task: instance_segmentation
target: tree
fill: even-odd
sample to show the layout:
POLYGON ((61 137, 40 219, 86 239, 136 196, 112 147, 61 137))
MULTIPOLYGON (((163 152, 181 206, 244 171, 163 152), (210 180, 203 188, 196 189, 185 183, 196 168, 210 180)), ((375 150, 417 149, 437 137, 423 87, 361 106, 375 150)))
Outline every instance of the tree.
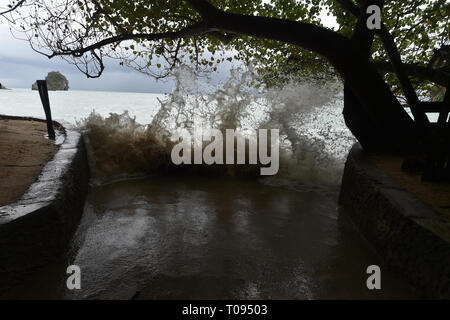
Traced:
MULTIPOLYGON (((344 115, 347 125, 366 149, 414 149, 432 127, 425 115, 426 108, 436 108, 437 104, 424 104, 423 99, 430 90, 449 86, 450 70, 442 62, 447 60, 450 51, 449 30, 450 4, 444 0, 408 0, 394 1, 372 0, 284 0, 280 1, 244 0, 156 0, 152 1, 102 0, 34 0, 32 10, 15 10, 9 19, 14 26, 25 34, 35 50, 50 57, 60 56, 74 64, 89 77, 99 77, 104 69, 104 57, 120 58, 121 63, 158 77, 166 76, 176 65, 185 62, 195 63, 199 69, 212 68, 226 59, 239 59, 256 62, 261 72, 286 70, 286 66, 293 63, 302 65, 295 72, 318 72, 330 64, 345 81, 345 104, 344 115), (382 9, 381 29, 370 30, 365 23, 371 15, 367 10, 373 4, 382 9), (339 27, 335 32, 320 25, 319 15, 322 9, 327 9, 336 16, 339 27), (401 95, 413 114, 412 120, 396 96, 401 95), (226 56, 232 50, 234 56, 226 56)), ((440 117, 445 123, 450 98, 447 89, 440 117)))

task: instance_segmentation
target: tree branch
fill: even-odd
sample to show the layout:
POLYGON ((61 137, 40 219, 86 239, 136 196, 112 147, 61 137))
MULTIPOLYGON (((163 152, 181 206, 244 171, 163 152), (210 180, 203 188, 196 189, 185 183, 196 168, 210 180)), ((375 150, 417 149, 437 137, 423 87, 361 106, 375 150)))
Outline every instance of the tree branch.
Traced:
POLYGON ((192 36, 205 34, 214 31, 207 27, 204 23, 201 22, 196 24, 192 25, 178 31, 172 32, 156 33, 148 34, 144 33, 136 34, 123 34, 104 39, 91 45, 84 47, 76 49, 62 49, 58 52, 54 52, 46 57, 53 58, 54 56, 71 55, 78 57, 82 56, 84 53, 92 51, 113 43, 116 44, 128 40, 143 39, 151 41, 156 40, 167 38, 168 39, 174 39, 188 37, 192 36))
POLYGON ((400 54, 395 44, 394 39, 387 29, 383 23, 379 34, 382 40, 384 46, 388 54, 403 91, 410 107, 413 115, 418 124, 422 126, 428 124, 429 121, 425 114, 420 110, 419 105, 419 100, 415 91, 409 79, 407 74, 404 69, 400 54))
MULTIPOLYGON (((415 64, 402 64, 402 67, 407 74, 411 76, 426 80, 440 85, 445 86, 450 82, 450 72, 443 69, 433 69, 428 67, 422 66, 415 64)), ((372 63, 375 64, 374 65, 380 73, 395 73, 395 70, 391 62, 385 61, 376 61, 372 63)))
POLYGON ((295 45, 311 51, 317 52, 331 61, 343 60, 347 50, 351 47, 349 39, 331 30, 312 24, 289 20, 258 16, 229 13, 220 10, 211 5, 207 0, 186 0, 201 16, 210 29, 237 35, 242 35, 273 40, 295 45))
POLYGON ((26 0, 22 0, 20 1, 15 5, 9 9, 3 12, 0 12, 0 15, 2 15, 6 14, 15 10, 21 6, 23 5, 26 0))

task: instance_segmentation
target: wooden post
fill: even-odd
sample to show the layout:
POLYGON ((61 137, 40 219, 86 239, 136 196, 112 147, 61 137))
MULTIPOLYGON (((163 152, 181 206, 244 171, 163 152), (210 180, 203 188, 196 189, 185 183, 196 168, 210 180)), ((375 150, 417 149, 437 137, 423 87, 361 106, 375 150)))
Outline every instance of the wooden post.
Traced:
POLYGON ((50 139, 55 139, 55 132, 53 127, 53 123, 51 113, 50 105, 49 101, 47 85, 46 80, 37 80, 37 83, 38 89, 43 106, 46 117, 48 135, 50 139))

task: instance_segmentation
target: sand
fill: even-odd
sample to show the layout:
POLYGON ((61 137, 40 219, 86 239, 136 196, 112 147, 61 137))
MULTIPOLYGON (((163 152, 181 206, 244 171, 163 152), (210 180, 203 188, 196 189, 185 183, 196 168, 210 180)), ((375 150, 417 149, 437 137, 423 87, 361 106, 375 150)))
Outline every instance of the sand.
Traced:
POLYGON ((57 146, 49 139, 45 138, 46 130, 46 125, 44 122, 25 120, 8 120, 0 118, 0 206, 6 205, 19 200, 31 184, 36 180, 45 164, 51 159, 57 150, 57 146))
POLYGON ((412 193, 432 207, 436 212, 440 214, 445 218, 450 219, 450 182, 421 182, 421 174, 415 174, 403 172, 401 168, 403 158, 399 155, 385 154, 377 154, 375 157, 377 166, 383 171, 393 178, 398 184, 408 191, 412 193))

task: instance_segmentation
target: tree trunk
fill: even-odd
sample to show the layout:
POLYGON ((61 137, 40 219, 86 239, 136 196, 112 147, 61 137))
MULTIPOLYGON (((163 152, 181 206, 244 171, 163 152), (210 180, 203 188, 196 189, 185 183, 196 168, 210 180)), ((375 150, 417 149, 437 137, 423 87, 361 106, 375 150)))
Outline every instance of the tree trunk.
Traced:
POLYGON ((385 150, 408 151, 417 147, 417 133, 415 127, 414 122, 401 105, 381 76, 367 59, 358 58, 358 54, 354 55, 353 54, 346 59, 342 65, 340 61, 334 64, 345 79, 344 96, 344 116, 346 124, 365 149, 374 150, 385 150))
POLYGON ((381 128, 378 128, 373 124, 369 115, 364 109, 346 82, 344 85, 344 104, 343 115, 346 125, 365 150, 375 150, 383 148, 382 140, 386 139, 380 139, 373 135, 375 132, 379 132, 381 128))

